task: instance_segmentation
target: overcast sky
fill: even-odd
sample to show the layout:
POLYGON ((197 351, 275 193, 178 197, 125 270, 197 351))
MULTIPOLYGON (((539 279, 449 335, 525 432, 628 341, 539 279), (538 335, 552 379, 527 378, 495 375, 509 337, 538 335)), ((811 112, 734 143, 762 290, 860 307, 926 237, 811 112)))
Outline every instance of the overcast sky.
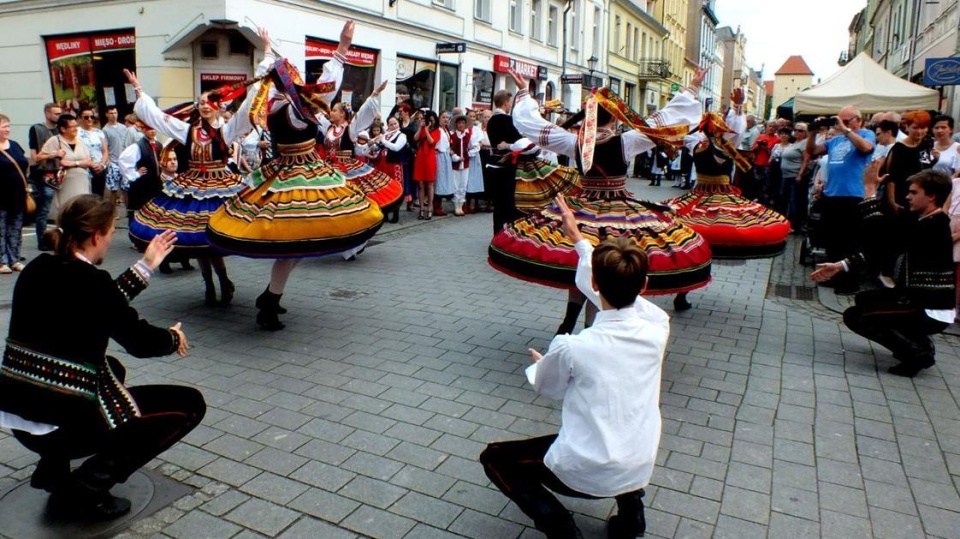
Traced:
POLYGON ((715 10, 720 26, 730 26, 735 32, 738 24, 746 37, 746 60, 749 66, 757 70, 763 69, 764 80, 772 80, 774 74, 790 55, 801 55, 814 73, 814 82, 826 78, 839 69, 837 61, 841 52, 848 48, 848 27, 854 15, 866 6, 867 0, 805 0, 795 1, 773 0, 717 0, 715 10))

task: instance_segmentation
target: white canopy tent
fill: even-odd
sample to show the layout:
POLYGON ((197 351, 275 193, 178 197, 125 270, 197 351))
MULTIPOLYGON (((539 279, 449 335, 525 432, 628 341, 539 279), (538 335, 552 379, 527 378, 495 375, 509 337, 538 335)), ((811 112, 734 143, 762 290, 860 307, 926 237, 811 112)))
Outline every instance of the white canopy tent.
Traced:
POLYGON ((939 108, 939 91, 918 85, 897 77, 880 65, 863 51, 844 67, 815 87, 802 91, 795 96, 793 106, 794 115, 807 114, 835 114, 845 105, 855 105, 864 113, 912 110, 935 110, 939 108))

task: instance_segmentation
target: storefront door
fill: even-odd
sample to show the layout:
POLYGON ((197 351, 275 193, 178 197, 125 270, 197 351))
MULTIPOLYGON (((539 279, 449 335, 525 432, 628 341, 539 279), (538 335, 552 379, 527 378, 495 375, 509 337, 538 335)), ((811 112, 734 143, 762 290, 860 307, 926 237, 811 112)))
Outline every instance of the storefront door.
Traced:
POLYGON ((411 58, 398 55, 396 67, 396 94, 398 103, 410 99, 415 109, 426 108, 431 108, 433 103, 437 63, 432 61, 411 58))
MULTIPOLYGON (((341 88, 334 101, 349 103, 352 110, 357 111, 375 87, 376 66, 379 55, 379 50, 353 46, 346 53, 346 62, 341 88)), ((307 83, 315 83, 322 74, 323 66, 331 59, 338 46, 336 42, 307 37, 305 44, 306 49, 305 78, 307 83)))
POLYGON ((135 97, 132 86, 127 84, 122 69, 136 70, 136 58, 135 51, 136 37, 133 29, 126 29, 65 36, 53 36, 45 38, 52 90, 53 100, 59 104, 64 112, 77 114, 81 108, 90 107, 97 110, 102 122, 104 109, 108 106, 116 106, 121 116, 132 111, 135 97))

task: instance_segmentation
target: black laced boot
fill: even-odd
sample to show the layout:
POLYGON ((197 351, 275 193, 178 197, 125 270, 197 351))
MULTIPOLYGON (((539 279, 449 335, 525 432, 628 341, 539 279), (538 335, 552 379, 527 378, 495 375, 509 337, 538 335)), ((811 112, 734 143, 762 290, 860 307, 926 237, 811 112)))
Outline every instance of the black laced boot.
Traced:
POLYGON ((111 495, 108 490, 116 483, 108 474, 88 471, 83 466, 71 474, 67 484, 53 492, 48 500, 48 509, 55 517, 71 520, 98 521, 115 519, 129 512, 131 508, 131 504, 129 500, 111 495))
POLYGON ((221 289, 221 295, 220 304, 225 305, 229 305, 232 301, 234 297, 235 289, 235 285, 228 279, 221 279, 220 283, 221 289))
POLYGON ((256 300, 256 305, 259 310, 256 319, 257 324, 263 329, 274 331, 282 330, 285 326, 279 319, 279 304, 282 294, 275 294, 270 292, 268 287, 256 300))
POLYGON ((644 489, 625 494, 616 497, 618 512, 608 520, 608 539, 633 539, 644 536, 646 524, 645 525, 644 507, 641 499, 645 494, 644 489))
POLYGON ((687 300, 687 292, 682 293, 678 293, 673 302, 674 310, 679 312, 688 310, 692 308, 692 304, 687 300))
POLYGON ((204 305, 210 307, 218 306, 217 293, 211 274, 204 273, 202 274, 205 290, 204 298, 205 296, 204 305))

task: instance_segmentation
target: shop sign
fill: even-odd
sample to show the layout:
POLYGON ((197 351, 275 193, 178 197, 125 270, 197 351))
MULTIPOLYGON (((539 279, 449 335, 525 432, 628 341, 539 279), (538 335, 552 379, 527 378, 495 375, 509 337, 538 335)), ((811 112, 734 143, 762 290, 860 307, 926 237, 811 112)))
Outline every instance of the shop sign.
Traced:
POLYGON ((561 84, 582 84, 584 75, 582 74, 561 74, 561 84))
POLYGON ((674 93, 679 92, 681 87, 682 86, 678 83, 671 83, 670 87, 670 91, 674 93))
POLYGON ((450 43, 438 43, 436 46, 436 54, 455 53, 462 53, 466 52, 466 42, 452 42, 450 43))
POLYGON ((934 58, 926 59, 924 71, 924 84, 927 86, 937 86, 956 85, 960 84, 960 57, 948 57, 944 58, 934 58))
POLYGON ((98 52, 124 50, 131 50, 135 48, 136 42, 136 38, 133 31, 126 31, 92 36, 91 39, 93 52, 98 52))
POLYGON ((248 77, 246 74, 207 73, 201 73, 200 77, 201 83, 209 83, 230 84, 241 83, 246 81, 248 77))
MULTIPOLYGON (((332 59, 334 54, 338 47, 336 43, 327 42, 309 38, 307 38, 305 44, 306 59, 332 59)), ((345 55, 348 64, 358 67, 375 67, 377 60, 377 51, 370 49, 355 47, 350 47, 345 55)))
MULTIPOLYGON (((504 55, 494 55, 494 71, 502 73, 508 73, 512 70, 517 72, 521 76, 528 79, 533 79, 544 80, 540 78, 540 66, 521 61, 504 55)), ((546 78, 546 68, 543 71, 543 77, 546 78)))
POLYGON ((80 36, 78 37, 48 38, 46 41, 48 60, 51 62, 81 55, 87 55, 91 52, 90 47, 90 40, 88 36, 80 36))

